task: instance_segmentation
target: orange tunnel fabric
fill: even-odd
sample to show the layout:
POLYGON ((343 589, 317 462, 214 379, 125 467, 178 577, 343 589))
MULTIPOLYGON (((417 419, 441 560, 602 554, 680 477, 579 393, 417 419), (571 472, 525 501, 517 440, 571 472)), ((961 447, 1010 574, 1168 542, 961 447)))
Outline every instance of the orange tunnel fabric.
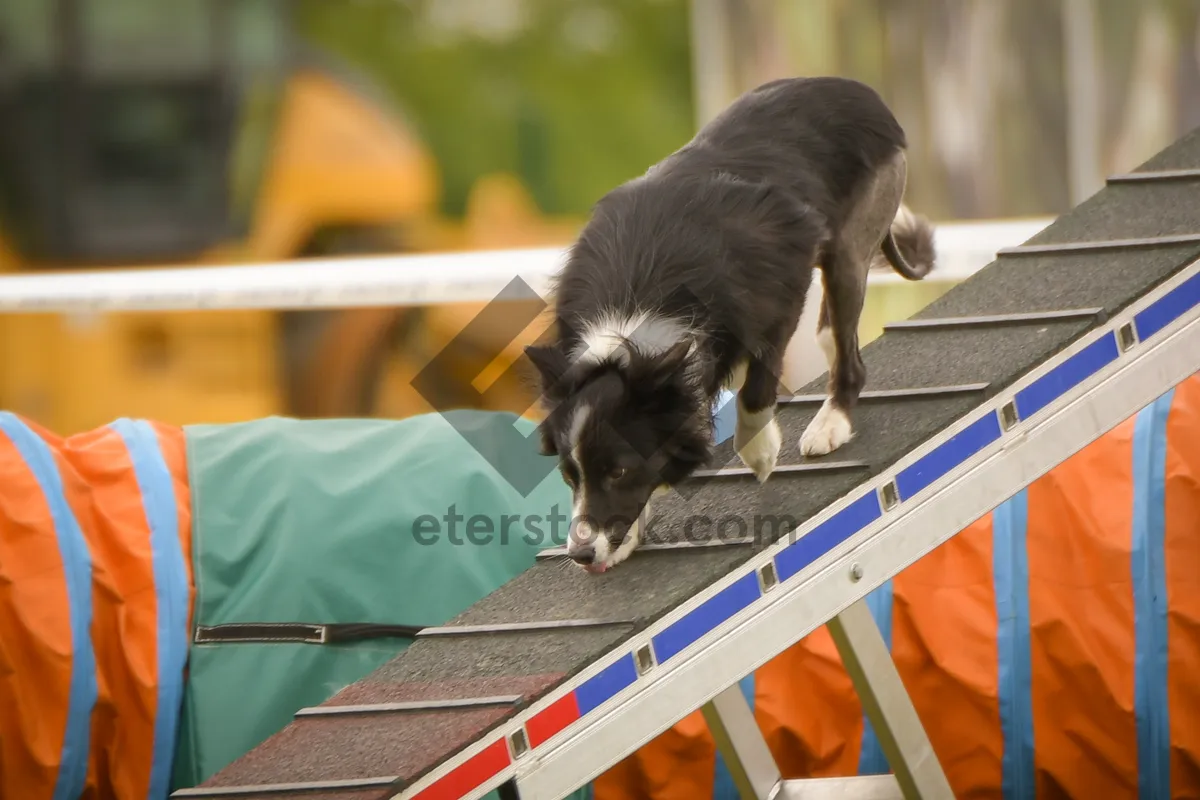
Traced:
MULTIPOLYGON (((11 796, 51 797, 58 782, 59 766, 63 753, 69 706, 65 701, 72 689, 76 644, 73 634, 86 629, 87 619, 72 619, 71 589, 89 588, 90 572, 77 569, 70 575, 59 545, 48 501, 14 440, 8 434, 0 437, 0 546, 0 723, 0 795, 11 796)), ((75 681, 77 693, 94 696, 95 690, 83 677, 75 681)))
POLYGON ((1200 798, 1200 380, 1192 379, 1177 387, 1166 428, 1167 448, 1163 487, 1164 495, 1164 543, 1167 658, 1166 706, 1170 709, 1168 737, 1170 751, 1168 768, 1174 794, 1180 797, 1200 798))
MULTIPOLYGON (((957 798, 1019 800, 1050 798, 1157 800, 1200 798, 1200 375, 1193 376, 873 592, 867 599, 957 798)), ((843 777, 889 771, 827 629, 822 627, 766 664, 744 685, 767 742, 786 778, 843 777)), ((699 800, 736 797, 722 779, 720 758, 699 714, 693 714, 594 781, 593 800, 699 800)))
MULTIPOLYGON (((958 798, 1200 799, 1200 377, 1195 375, 872 593, 869 604, 958 798)), ((78 436, 63 439, 11 414, 0 414, 0 798, 166 798, 193 611, 190 487, 183 429, 126 419, 78 436)), ((827 630, 821 627, 741 682, 784 776, 794 778, 881 773, 889 769, 827 630)), ((698 711, 601 776, 592 787, 594 800, 697 800, 731 796, 727 770, 698 711)))
POLYGON ((166 798, 182 691, 191 610, 190 513, 182 429, 126 420, 66 440, 12 414, 0 414, 0 797, 65 800, 80 798, 166 798))

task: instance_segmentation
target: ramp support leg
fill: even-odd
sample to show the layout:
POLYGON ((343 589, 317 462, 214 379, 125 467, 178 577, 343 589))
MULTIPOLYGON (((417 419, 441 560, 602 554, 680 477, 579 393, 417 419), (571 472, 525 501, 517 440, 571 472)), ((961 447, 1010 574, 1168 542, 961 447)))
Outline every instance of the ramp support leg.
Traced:
POLYGON ((894 774, 905 800, 953 799, 953 793, 877 626, 865 601, 859 600, 828 622, 829 630, 894 774))
POLYGON ((894 775, 820 780, 783 780, 751 709, 738 685, 731 686, 703 706, 702 712, 742 800, 794 800, 851 797, 915 800, 953 800, 953 794, 866 602, 861 599, 828 622, 829 629, 894 775))
POLYGON ((767 745, 751 709, 739 687, 735 683, 702 707, 702 713, 742 800, 770 800, 775 797, 780 783, 780 772, 767 745))

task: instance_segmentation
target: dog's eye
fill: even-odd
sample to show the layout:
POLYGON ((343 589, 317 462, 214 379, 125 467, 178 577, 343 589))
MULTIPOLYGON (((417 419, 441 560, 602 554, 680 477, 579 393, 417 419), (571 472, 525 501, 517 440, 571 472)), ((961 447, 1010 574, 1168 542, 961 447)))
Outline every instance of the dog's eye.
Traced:
POLYGON ((628 469, 624 467, 617 467, 609 472, 609 479, 612 481, 617 481, 628 475, 628 469))

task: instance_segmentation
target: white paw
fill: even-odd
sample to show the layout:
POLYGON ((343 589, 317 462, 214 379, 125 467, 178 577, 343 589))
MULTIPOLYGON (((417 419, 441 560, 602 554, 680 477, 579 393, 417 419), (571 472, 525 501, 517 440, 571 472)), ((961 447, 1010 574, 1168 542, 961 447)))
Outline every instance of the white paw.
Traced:
POLYGON ((800 451, 805 456, 818 456, 827 454, 846 444, 852 437, 853 433, 850 419, 845 412, 832 406, 831 402, 827 399, 802 435, 800 441, 800 451))
POLYGON ((639 518, 630 528, 618 548, 605 559, 605 566, 610 569, 625 561, 634 551, 640 543, 641 537, 641 518, 639 518))
POLYGON ((748 424, 740 422, 735 431, 735 446, 742 461, 755 475, 760 482, 764 482, 775 468, 783 439, 777 420, 773 417, 760 431, 757 424, 748 424))

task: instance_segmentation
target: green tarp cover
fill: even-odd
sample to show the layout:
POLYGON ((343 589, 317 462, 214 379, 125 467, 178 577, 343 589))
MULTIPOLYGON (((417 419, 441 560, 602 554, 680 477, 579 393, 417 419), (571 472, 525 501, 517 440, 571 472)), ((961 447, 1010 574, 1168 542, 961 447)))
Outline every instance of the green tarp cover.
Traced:
MULTIPOLYGON (((566 531, 534 533, 515 526, 500 536, 503 515, 570 516, 570 492, 549 460, 537 454, 533 423, 508 413, 458 411, 393 421, 367 420, 301 421, 274 417, 242 424, 186 427, 193 514, 193 562, 197 589, 194 625, 211 626, 232 623, 371 623, 427 626, 442 624, 532 565, 539 549, 564 543, 566 531), (528 480, 526 497, 514 485, 514 475, 528 480), (467 537, 467 521, 477 514, 492 522, 477 521, 467 537)), ((409 640, 388 638, 332 646, 292 643, 192 644, 174 780, 177 789, 203 781, 287 725, 296 710, 322 702, 400 653, 409 640)))

